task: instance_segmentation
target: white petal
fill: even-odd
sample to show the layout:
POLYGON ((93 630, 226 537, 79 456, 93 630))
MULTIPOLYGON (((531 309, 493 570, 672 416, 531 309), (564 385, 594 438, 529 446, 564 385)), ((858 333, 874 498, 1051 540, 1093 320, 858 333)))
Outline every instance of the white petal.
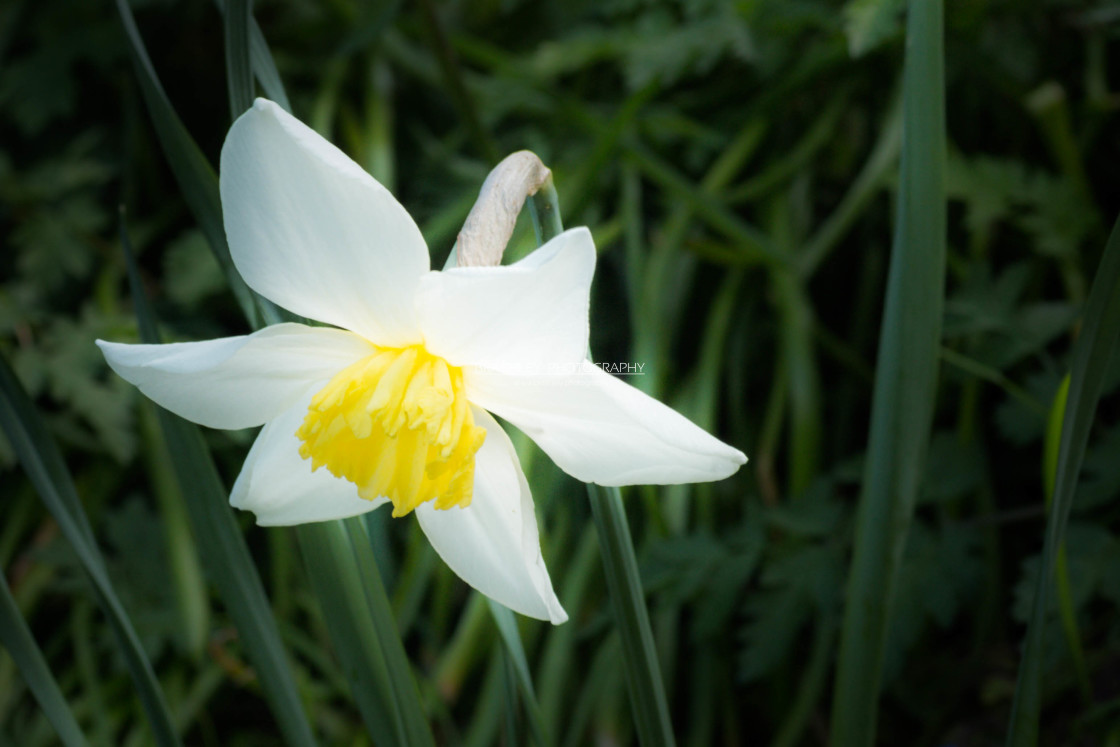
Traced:
POLYGON ((161 406, 186 419, 214 428, 235 429, 260 425, 289 408, 317 382, 322 382, 372 351, 370 344, 356 335, 341 330, 311 327, 295 324, 277 324, 249 335, 196 342, 155 345, 132 345, 96 340, 111 368, 161 406))
POLYGON ((260 99, 232 125, 222 150, 220 185, 226 232, 234 264, 251 287, 281 306, 307 317, 350 329, 381 345, 401 345, 419 341, 413 299, 419 279, 430 268, 426 244, 412 218, 387 190, 337 148, 270 101, 260 99))
POLYGON ((304 460, 298 453, 300 442, 295 434, 307 413, 309 396, 265 426, 254 443, 231 492, 231 506, 254 512, 259 525, 290 525, 351 517, 370 511, 388 502, 387 497, 369 501, 359 498, 357 487, 349 481, 335 477, 324 466, 312 473, 310 460, 304 460))
POLYGON ((589 291, 597 256, 590 232, 585 228, 575 228, 556 237, 523 260, 510 266, 457 268, 427 274, 422 280, 417 298, 417 309, 427 348, 454 365, 473 365, 514 373, 535 373, 555 363, 573 364, 585 358, 588 341, 589 291))
POLYGON ((472 408, 476 424, 488 430, 486 439, 476 456, 473 502, 466 508, 436 509, 433 502, 423 503, 415 512, 432 545, 447 565, 469 584, 487 596, 524 615, 558 624, 568 619, 555 594, 541 554, 537 524, 530 490, 508 436, 491 416, 478 408, 472 408))
POLYGON ((512 376, 484 370, 465 369, 467 394, 473 404, 483 407, 510 421, 536 442, 563 470, 583 481, 604 485, 671 484, 717 480, 733 474, 746 460, 744 454, 713 437, 675 411, 584 360, 575 373, 549 376, 512 376))

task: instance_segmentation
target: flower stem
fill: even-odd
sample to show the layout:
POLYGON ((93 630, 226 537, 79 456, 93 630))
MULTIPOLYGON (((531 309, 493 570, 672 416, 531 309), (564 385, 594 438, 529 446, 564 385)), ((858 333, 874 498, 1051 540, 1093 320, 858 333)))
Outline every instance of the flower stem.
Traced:
MULTIPOLYGON (((611 604, 621 641, 628 685, 640 742, 645 747, 675 745, 665 692, 640 578, 632 539, 618 488, 588 484, 587 488, 597 532, 611 604)), ((538 242, 542 244, 563 231, 557 195, 551 176, 528 201, 538 242)))
POLYGON ((538 190, 528 201, 532 217, 533 224, 538 244, 542 244, 559 234, 563 231, 559 207, 558 197, 553 180, 550 174, 540 186, 538 190))
POLYGON ((587 484, 588 492, 600 545, 609 594, 617 628, 620 634, 629 690, 640 741, 643 747, 666 746, 675 744, 661 675, 632 540, 618 488, 587 484))

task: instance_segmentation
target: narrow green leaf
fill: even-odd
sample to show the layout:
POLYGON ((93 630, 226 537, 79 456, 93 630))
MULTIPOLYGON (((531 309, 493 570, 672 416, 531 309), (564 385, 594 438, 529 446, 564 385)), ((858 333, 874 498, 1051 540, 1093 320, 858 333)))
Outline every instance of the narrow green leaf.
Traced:
POLYGON ((291 106, 266 40, 258 24, 250 15, 249 34, 250 54, 253 71, 267 97, 291 113, 291 106))
POLYGON ((86 695, 86 701, 91 712, 91 740, 94 745, 112 744, 114 729, 110 712, 106 705, 108 699, 105 686, 108 682, 98 664, 96 650, 101 639, 100 631, 95 629, 93 620, 95 613, 94 604, 91 600, 77 599, 74 604, 71 625, 75 659, 81 683, 82 690, 86 695))
POLYGON ((763 264, 773 266, 783 266, 789 263, 789 258, 775 248, 769 238, 755 227, 747 223, 720 202, 707 196, 672 166, 639 143, 628 143, 627 148, 639 169, 677 199, 687 202, 695 214, 701 219, 733 241, 737 261, 742 264, 763 264))
POLYGON ((460 691, 472 670, 483 657, 492 639, 491 629, 487 624, 488 614, 484 595, 479 594, 470 596, 465 606, 458 615, 453 633, 444 637, 445 643, 433 670, 437 691, 455 693, 460 691))
POLYGON ((318 598, 336 655, 350 685, 352 694, 374 745, 407 745, 405 727, 400 710, 396 706, 396 693, 380 642, 382 638, 371 623, 361 574, 344 524, 340 520, 299 525, 296 529, 308 576, 318 598))
POLYGON ((21 614, 8 586, 6 577, 0 572, 0 645, 6 648, 63 744, 72 747, 86 745, 87 741, 76 721, 36 641, 21 614))
POLYGON ((514 671, 514 667, 507 649, 501 648, 501 661, 504 702, 503 713, 504 717, 503 730, 503 740, 505 744, 524 744, 523 732, 520 727, 518 700, 517 676, 514 671))
POLYGON ((493 648, 489 666, 485 667, 485 671, 479 691, 476 706, 473 710, 470 722, 460 743, 464 747, 490 747, 501 742, 499 737, 500 723, 506 710, 503 700, 504 680, 503 651, 493 648))
MULTIPOLYGON (((257 570, 228 503, 228 496, 198 427, 158 407, 158 418, 184 502, 184 506, 209 579, 215 584, 239 632, 286 742, 292 745, 310 746, 316 743, 306 718, 270 606, 257 570)), ((161 342, 153 312, 144 293, 133 253, 122 221, 121 234, 135 310, 143 343, 154 344, 161 342)))
POLYGON ((576 691, 578 697, 565 724, 567 736, 561 747, 579 747, 594 742, 589 726, 595 710, 605 701, 609 702, 614 699, 621 688, 621 677, 619 671, 618 658, 624 655, 620 645, 619 636, 611 634, 605 637, 590 660, 590 665, 584 664, 586 674, 576 691))
MULTIPOLYGON (((248 33, 249 55, 252 71, 264 91, 266 97, 278 104, 286 111, 291 112, 291 106, 278 71, 264 35, 250 11, 248 15, 248 33)), ((222 14, 226 13, 226 0, 214 0, 222 14)))
POLYGON ((160 686, 132 625, 112 586, 71 478, 65 467, 61 454, 4 357, 0 357, 0 425, 34 486, 75 551, 83 568, 90 578, 96 598, 108 618, 147 715, 156 743, 163 746, 180 744, 160 686))
POLYGON ((281 320, 275 305, 253 293, 244 282, 233 265, 225 235, 217 178, 211 166, 177 115, 161 85, 147 53, 126 0, 115 0, 129 44, 129 51, 145 103, 163 151, 187 204, 222 268, 232 292, 254 328, 281 320))
POLYGON ((943 12, 941 0, 915 0, 910 5, 903 84, 903 128, 897 215, 879 349, 863 487, 856 519, 855 545, 848 584, 832 710, 831 743, 848 747, 870 747, 874 742, 883 659, 898 568, 922 477, 935 403, 944 295, 946 216, 944 181, 945 133, 943 63, 943 12))
MULTIPOLYGON (((1092 704, 1092 687, 1079 632, 1068 567, 1066 546, 1063 542, 1058 551, 1055 570, 1060 618, 1082 698, 1086 704, 1092 704)), ((1048 417, 1043 446, 1043 484, 1048 510, 1052 505, 1061 441, 1062 428, 1071 379, 1068 373, 1063 379, 1056 394, 1048 417)))
POLYGON ((730 204, 736 205, 772 194, 809 166, 820 151, 832 142, 841 117, 848 109, 846 91, 842 90, 838 95, 833 96, 812 125, 788 151, 742 185, 726 191, 721 197, 730 204))
POLYGON ((1063 378, 1049 410, 1043 445, 1042 474, 1044 491, 1047 498, 1047 507, 1051 503, 1055 489, 1064 419, 1067 404, 1070 385, 1070 377, 1068 373, 1063 378))
POLYGON ((147 401, 140 403, 139 419, 148 465, 148 474, 161 519, 179 619, 178 633, 187 652, 198 662, 203 658, 210 633, 211 615, 210 598, 196 544, 191 534, 191 525, 186 505, 173 465, 173 458, 167 447, 166 439, 160 429, 156 404, 147 401))
POLYGON ((371 622, 377 634, 392 688, 393 702, 404 730, 403 741, 409 745, 434 745, 434 740, 426 719, 413 673, 398 630, 391 605, 383 583, 363 517, 353 517, 340 522, 345 526, 354 555, 353 559, 361 578, 371 622))
POLYGON ((885 183, 891 167, 896 163, 900 149, 901 131, 898 101, 891 108, 877 141, 863 167, 838 205, 816 232, 807 242, 797 261, 804 277, 811 277, 877 193, 878 189, 885 183))
POLYGON ((817 476, 822 427, 820 420, 820 383, 813 336, 814 318, 812 306, 805 286, 793 271, 783 268, 774 271, 771 275, 776 303, 780 316, 780 350, 785 362, 789 386, 790 423, 789 440, 790 465, 789 493, 793 497, 799 497, 817 476))
POLYGON ((1054 484, 1042 555, 1042 567, 1039 574, 1019 672, 1007 743, 1011 747, 1033 747, 1037 742, 1042 701, 1043 639, 1059 550, 1062 544, 1093 420, 1101 394, 1106 372, 1120 336, 1120 219, 1118 219, 1106 246, 1087 301, 1081 333, 1074 348, 1054 484))
POLYGON ((491 614, 497 626, 511 668, 524 702, 530 729, 536 744, 545 747, 554 743, 543 725, 543 718, 533 685, 532 678, 516 621, 511 610, 488 598, 487 599, 491 614))
MULTIPOLYGON (((546 731, 558 738, 568 724, 563 705, 565 694, 578 691, 585 682, 585 663, 579 653, 579 629, 573 624, 567 624, 553 629, 546 640, 544 649, 538 660, 539 681, 540 685, 538 698, 546 731)), ((561 602, 573 619, 579 619, 599 566, 597 539, 592 532, 581 532, 575 548, 568 556, 560 585, 561 602)))
POLYGON ((818 621, 815 627, 814 639, 796 696, 773 741, 772 747, 794 747, 802 742, 805 731, 808 729, 819 700, 827 686, 828 671, 834 648, 836 632, 836 615, 830 615, 818 621))
POLYGON ((254 96, 253 72, 250 62, 250 39, 251 0, 226 0, 224 17, 224 35, 226 62, 227 85, 232 121, 252 106, 254 96))

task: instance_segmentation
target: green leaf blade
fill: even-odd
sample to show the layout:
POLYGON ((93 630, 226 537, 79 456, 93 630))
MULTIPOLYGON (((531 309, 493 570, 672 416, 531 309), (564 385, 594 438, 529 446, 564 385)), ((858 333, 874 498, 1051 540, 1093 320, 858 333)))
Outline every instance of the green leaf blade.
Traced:
MULTIPOLYGON (((228 503, 228 496, 202 436, 197 427, 159 407, 158 418, 182 496, 190 496, 184 503, 208 575, 217 588, 239 631, 285 739, 292 747, 313 747, 316 743, 305 715, 270 606, 257 570, 228 503)), ((121 233, 135 309, 143 342, 154 345, 161 341, 152 311, 141 285, 137 266, 122 222, 121 233)))
POLYGON ((162 149, 188 206, 221 266, 234 296, 254 328, 264 323, 279 321, 279 312, 273 304, 252 292, 234 267, 225 235, 217 175, 171 105, 154 69, 127 2, 118 0, 116 4, 129 43, 128 48, 147 109, 162 149))
POLYGON ((946 239, 945 163, 946 159, 943 54, 943 9, 940 0, 915 0, 910 4, 907 32, 907 48, 903 78, 903 128, 897 218, 879 350, 864 481, 856 521, 855 547, 850 569, 832 711, 831 743, 861 747, 874 745, 884 655, 899 564, 924 471, 935 402, 944 294, 946 239))
POLYGON ((132 624, 113 588, 71 478, 65 469, 61 454, 6 360, 0 356, 0 424, 36 490, 57 522, 63 534, 73 547, 83 568, 90 578, 97 601, 107 616, 137 690, 157 743, 163 747, 178 746, 180 742, 162 691, 151 665, 132 624))
POLYGON ((357 707, 375 744, 407 745, 404 722, 396 705, 394 688, 378 635, 369 619, 362 580, 344 524, 338 521, 298 525, 296 529, 307 572, 320 603, 331 640, 350 686, 357 707))
POLYGON ((8 586, 6 578, 0 573, 0 646, 6 648, 63 744, 67 747, 83 747, 88 744, 37 643, 21 614, 8 586))
POLYGON ((1047 522, 1042 559, 1018 677, 1007 743, 1011 747, 1032 747, 1038 743, 1039 725, 1042 703, 1042 676, 1044 660, 1044 632, 1058 560, 1094 417, 1101 395, 1108 367, 1120 336, 1120 219, 1118 219, 1107 243, 1087 301, 1081 334, 1074 349, 1054 481, 1054 490, 1047 522))
POLYGON ((252 105, 254 97, 253 72, 250 60, 250 31, 251 9, 250 0, 228 0, 225 7, 224 22, 224 34, 226 61, 227 85, 232 120, 236 119, 252 105))

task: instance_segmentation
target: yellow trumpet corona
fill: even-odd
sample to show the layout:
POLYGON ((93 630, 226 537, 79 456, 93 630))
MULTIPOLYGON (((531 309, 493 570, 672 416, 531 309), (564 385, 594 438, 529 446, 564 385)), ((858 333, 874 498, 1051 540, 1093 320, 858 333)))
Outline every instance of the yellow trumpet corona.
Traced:
POLYGON ((464 392, 462 371, 417 345, 403 348, 383 348, 340 371, 311 400, 308 411, 296 435, 301 441, 300 456, 311 461, 313 471, 325 466, 333 475, 356 484, 361 499, 390 498, 395 518, 407 514, 426 501, 435 501, 435 508, 467 507, 471 502, 474 480, 475 455, 485 439, 486 431, 475 424, 464 392))

